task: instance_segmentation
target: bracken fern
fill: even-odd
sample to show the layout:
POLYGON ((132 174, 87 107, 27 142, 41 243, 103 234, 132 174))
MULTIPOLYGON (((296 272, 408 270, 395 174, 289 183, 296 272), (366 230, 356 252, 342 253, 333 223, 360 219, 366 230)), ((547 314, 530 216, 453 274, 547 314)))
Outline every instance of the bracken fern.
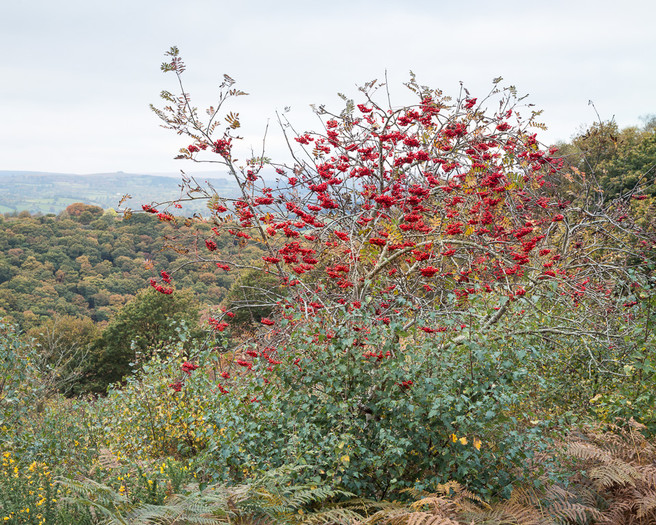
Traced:
POLYGON ((326 486, 294 485, 291 480, 297 468, 284 467, 272 470, 248 483, 237 485, 215 484, 201 490, 197 485, 186 486, 182 494, 173 494, 161 505, 129 502, 129 498, 112 488, 89 479, 79 480, 62 479, 58 481, 71 492, 70 502, 83 507, 92 508, 98 524, 109 525, 182 525, 190 524, 209 525, 231 523, 262 525, 282 523, 292 524, 305 523, 349 523, 361 518, 363 509, 368 508, 365 501, 353 501, 346 505, 329 507, 334 500, 352 497, 350 493, 326 486), (319 511, 314 511, 313 507, 319 507, 319 511))

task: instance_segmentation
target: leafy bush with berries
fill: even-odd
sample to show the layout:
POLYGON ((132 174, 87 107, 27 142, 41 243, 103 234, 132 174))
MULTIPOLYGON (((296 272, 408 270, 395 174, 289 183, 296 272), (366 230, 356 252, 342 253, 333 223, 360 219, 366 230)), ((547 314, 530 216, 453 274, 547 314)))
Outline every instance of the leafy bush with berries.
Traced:
MULTIPOLYGON (((360 88, 360 103, 344 97, 345 107, 339 113, 316 107, 321 129, 299 133, 280 115, 281 130, 290 148, 291 162, 276 162, 263 154, 239 160, 239 114, 225 111, 230 99, 245 95, 226 74, 217 105, 208 108, 205 121, 185 90, 179 95, 162 92, 166 107, 155 110, 165 126, 190 139, 178 158, 222 165, 239 185, 241 195, 231 198, 191 183, 184 199, 207 198, 208 214, 180 223, 176 240, 182 251, 193 242, 189 262, 217 265, 218 271, 245 270, 244 263, 220 248, 217 239, 232 238, 234 243, 256 243, 264 251, 260 264, 247 268, 277 282, 262 293, 243 293, 243 301, 217 313, 212 322, 214 332, 227 330, 236 309, 259 312, 260 329, 231 339, 226 364, 232 377, 219 385, 225 401, 216 403, 209 416, 230 433, 231 447, 221 449, 221 461, 257 468, 297 461, 313 463, 316 476, 338 481, 358 493, 380 496, 404 486, 467 478, 485 493, 501 492, 526 462, 524 441, 538 439, 540 419, 565 412, 557 403, 595 392, 595 374, 618 374, 631 353, 622 335, 630 291, 617 283, 629 282, 644 287, 648 276, 632 271, 644 261, 649 243, 643 231, 626 227, 580 172, 568 170, 554 147, 544 148, 533 131, 544 127, 513 87, 503 88, 497 78, 489 95, 474 97, 464 87, 456 99, 418 83, 413 76, 407 84, 417 103, 397 108, 376 93, 382 86, 373 81, 360 88), (579 191, 570 200, 560 190, 565 183, 579 191), (212 232, 199 240, 198 225, 212 232), (544 365, 551 358, 556 363, 555 372, 544 365), (599 359, 596 352, 603 348, 612 350, 599 359), (636 249, 626 250, 619 238, 636 249)), ((175 47, 161 68, 181 79, 185 67, 175 47)), ((177 273, 174 267, 151 285, 166 294, 177 273)), ((145 209, 169 221, 168 203, 154 203, 145 209)))

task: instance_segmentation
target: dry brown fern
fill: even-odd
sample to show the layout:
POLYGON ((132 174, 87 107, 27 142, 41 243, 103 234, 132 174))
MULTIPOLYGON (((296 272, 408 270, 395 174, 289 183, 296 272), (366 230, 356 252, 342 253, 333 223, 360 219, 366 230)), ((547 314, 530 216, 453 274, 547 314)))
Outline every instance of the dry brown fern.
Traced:
POLYGON ((555 525, 556 523, 548 514, 542 504, 542 496, 539 492, 526 488, 515 488, 511 494, 510 499, 496 503, 475 513, 471 511, 463 513, 462 519, 466 519, 468 524, 505 525, 555 525))
POLYGON ((386 509, 378 512, 365 521, 361 522, 361 525, 371 525, 375 524, 388 525, 461 525, 462 522, 456 521, 446 516, 420 511, 416 511, 407 509, 386 509))
POLYGON ((457 518, 466 510, 477 509, 486 505, 481 498, 466 489, 456 482, 450 482, 438 486, 434 493, 412 489, 402 491, 414 497, 415 501, 408 505, 398 504, 381 510, 361 522, 361 525, 372 525, 376 524, 391 525, 461 525, 463 522, 457 518))
POLYGON ((472 508, 478 509, 480 507, 485 508, 489 508, 489 505, 479 496, 466 488, 456 481, 450 481, 443 484, 438 484, 436 488, 436 494, 441 494, 450 497, 461 510, 466 510, 472 508))
POLYGON ((579 503, 567 501, 559 501, 551 504, 548 511, 550 516, 556 523, 579 524, 602 523, 609 523, 606 516, 600 511, 594 507, 579 503))
POLYGON ((486 523, 492 523, 520 525, 554 525, 555 521, 550 518, 540 504, 532 504, 527 501, 522 501, 518 498, 513 498, 514 493, 509 501, 497 503, 486 513, 485 518, 487 519, 486 523))
POLYGON ((116 456, 110 449, 106 448, 101 448, 99 452, 98 458, 98 462, 101 467, 105 469, 112 470, 121 467, 116 456))
POLYGON ((656 508, 656 492, 652 490, 636 500, 637 505, 638 509, 636 514, 638 518, 642 518, 647 516, 653 513, 656 508))
POLYGON ((481 498, 454 481, 437 486, 435 493, 428 493, 411 489, 405 491, 418 499, 407 506, 384 509, 361 523, 368 525, 378 524, 393 525, 468 525, 482 524, 489 525, 555 525, 556 521, 550 520, 539 504, 539 495, 528 490, 514 492, 510 500, 491 506, 481 498))
POLYGON ((569 497, 554 498, 550 509, 553 516, 568 523, 607 523, 615 525, 656 525, 656 447, 641 434, 645 427, 632 420, 623 426, 611 426, 604 431, 592 430, 573 436, 567 446, 567 453, 574 461, 571 467, 577 472, 573 478, 569 497))

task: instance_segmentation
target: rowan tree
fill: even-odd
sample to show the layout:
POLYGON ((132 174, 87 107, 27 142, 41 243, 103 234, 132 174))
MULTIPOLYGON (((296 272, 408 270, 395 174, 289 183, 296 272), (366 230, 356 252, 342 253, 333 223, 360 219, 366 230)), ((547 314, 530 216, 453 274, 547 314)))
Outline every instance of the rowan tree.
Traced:
MULTIPOLYGON (((406 85, 417 97, 417 104, 398 108, 377 102, 376 91, 384 87, 373 81, 361 88, 362 104, 345 98, 345 109, 335 114, 321 106, 314 109, 321 121, 321 130, 297 134, 282 115, 280 121, 293 161, 279 164, 262 155, 239 161, 237 154, 239 115, 224 109, 230 99, 244 95, 226 75, 217 106, 209 107, 207 121, 203 121, 184 89, 179 97, 163 91, 162 96, 169 104, 161 110, 153 108, 169 128, 192 139, 177 158, 223 165, 238 184, 241 195, 226 199, 188 177, 186 199, 207 198, 210 214, 198 220, 212 224, 212 233, 192 253, 196 262, 214 262, 221 272, 248 266, 225 254, 215 239, 230 235, 235 241, 259 243, 265 251, 259 270, 276 276, 287 289, 286 305, 300 305, 307 315, 330 312, 341 305, 376 301, 380 323, 390 316, 404 320, 404 327, 421 326, 424 312, 441 312, 449 319, 466 321, 463 315, 472 296, 480 297, 491 310, 480 314, 480 324, 487 327, 497 322, 516 301, 554 288, 574 307, 582 296, 600 294, 599 265, 579 263, 586 260, 585 242, 591 244, 590 251, 614 250, 608 242, 601 246, 587 238, 592 202, 572 208, 569 201, 553 191, 553 181, 575 177, 555 155, 557 149, 543 147, 532 129, 545 127, 536 120, 540 113, 529 108, 528 119, 521 115, 523 98, 517 96, 515 88, 500 88, 500 77, 486 98, 474 98, 464 87, 455 100, 412 79, 406 85), (408 299, 402 311, 387 305, 384 294, 408 299)), ((174 72, 180 81, 185 67, 174 47, 162 70, 174 72)), ((178 222, 171 211, 147 205, 143 209, 165 221, 178 222)))
MULTIPOLYGON (((502 434, 498 424, 523 412, 528 421, 538 402, 555 393, 548 380, 558 376, 564 387, 559 395, 568 402, 595 392, 598 374, 616 374, 630 352, 620 333, 631 319, 626 300, 633 289, 648 286, 647 276, 635 272, 646 254, 626 247, 626 241, 644 248, 654 244, 586 186, 585 176, 565 166, 554 147, 542 146, 535 131, 545 127, 514 87, 503 88, 499 77, 486 97, 475 97, 464 88, 453 99, 410 78, 406 86, 416 97, 416 104, 395 107, 379 93, 386 88, 374 80, 361 87, 359 103, 347 98, 341 112, 315 107, 320 128, 298 134, 282 114, 278 119, 290 151, 290 162, 276 162, 262 154, 239 160, 239 115, 225 108, 231 99, 245 95, 226 74, 217 105, 208 108, 205 120, 182 86, 183 63, 174 47, 161 69, 176 74, 182 94, 161 93, 167 106, 154 110, 168 128, 189 138, 177 158, 223 165, 239 187, 238 197, 222 196, 186 176, 184 197, 174 203, 146 204, 143 209, 174 225, 191 261, 215 264, 220 272, 255 270, 276 278, 283 291, 276 299, 274 286, 252 306, 272 308, 257 336, 231 348, 232 366, 225 377, 240 369, 259 386, 251 391, 227 380, 218 386, 225 395, 231 391, 246 404, 269 400, 295 421, 306 421, 304 439, 317 443, 326 466, 336 444, 323 434, 338 432, 358 450, 359 466, 344 474, 357 489, 359 475, 367 479, 367 493, 385 494, 392 480, 376 481, 391 464, 399 467, 393 478, 407 482, 442 457, 446 473, 461 475, 449 439, 480 444, 485 434, 491 454, 469 464, 472 470, 499 472, 499 460, 521 456, 523 446, 502 434), (256 243, 265 251, 260 264, 246 263, 220 249, 226 236, 241 244, 256 243), (174 208, 196 197, 208 199, 208 215, 177 219, 174 208), (560 190, 564 180, 580 195, 574 204, 560 190), (193 226, 211 224, 211 233, 199 243, 193 226), (425 455, 426 463, 404 461, 408 454, 425 455), (392 415, 402 408, 412 414, 399 421, 392 415), (381 446, 382 435, 393 441, 381 446)), ((170 293, 176 269, 168 269, 150 283, 163 294, 170 293)), ((226 329, 235 313, 226 309, 209 320, 216 333, 226 329)))

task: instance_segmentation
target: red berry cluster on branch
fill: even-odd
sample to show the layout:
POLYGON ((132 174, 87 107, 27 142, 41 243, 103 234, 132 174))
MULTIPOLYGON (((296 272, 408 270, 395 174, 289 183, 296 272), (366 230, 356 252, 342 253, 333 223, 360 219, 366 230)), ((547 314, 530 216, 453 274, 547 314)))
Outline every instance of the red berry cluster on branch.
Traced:
MULTIPOLYGON (((454 101, 411 80, 407 85, 417 96, 416 104, 397 108, 376 103, 373 82, 362 89, 364 100, 334 114, 318 108, 322 129, 297 134, 284 122, 280 122, 292 155, 290 163, 275 163, 264 156, 251 157, 240 167, 233 156, 239 137, 234 136, 234 117, 225 117, 229 125, 222 130, 215 119, 202 128, 195 113, 184 107, 166 121, 171 128, 194 138, 186 150, 196 163, 206 160, 224 165, 239 187, 238 197, 210 195, 209 216, 195 221, 211 223, 215 238, 226 236, 237 246, 257 243, 265 252, 258 263, 262 274, 277 276, 281 291, 271 313, 259 320, 263 348, 302 319, 323 322, 341 308, 352 314, 365 304, 373 312, 370 325, 416 327, 420 336, 462 339, 462 333, 472 330, 465 317, 468 307, 476 301, 484 305, 480 325, 488 327, 508 314, 512 306, 548 289, 566 307, 576 307, 586 294, 600 301, 606 286, 593 267, 577 259, 585 240, 569 241, 579 212, 561 198, 556 185, 570 178, 554 147, 545 148, 530 127, 541 127, 533 115, 524 120, 515 91, 495 86, 488 97, 472 97, 468 92, 454 101), (431 322, 434 312, 444 312, 445 322, 431 322)), ((200 263, 212 262, 225 271, 242 267, 238 258, 231 259, 214 239, 205 239, 205 249, 191 251, 200 263)), ((259 349, 238 353, 233 363, 250 374, 263 357, 269 366, 282 361, 259 349)), ((230 316, 208 320, 215 333, 227 330, 230 316)), ((363 355, 373 362, 385 362, 380 349, 365 349, 363 355)), ((153 280, 150 284, 163 293, 172 291, 153 280)), ((162 215, 154 206, 143 206, 146 212, 162 215)), ((170 285, 170 276, 162 272, 162 280, 170 285)), ((406 390, 413 381, 398 383, 406 390)), ((301 360, 293 364, 301 371, 301 360)))

